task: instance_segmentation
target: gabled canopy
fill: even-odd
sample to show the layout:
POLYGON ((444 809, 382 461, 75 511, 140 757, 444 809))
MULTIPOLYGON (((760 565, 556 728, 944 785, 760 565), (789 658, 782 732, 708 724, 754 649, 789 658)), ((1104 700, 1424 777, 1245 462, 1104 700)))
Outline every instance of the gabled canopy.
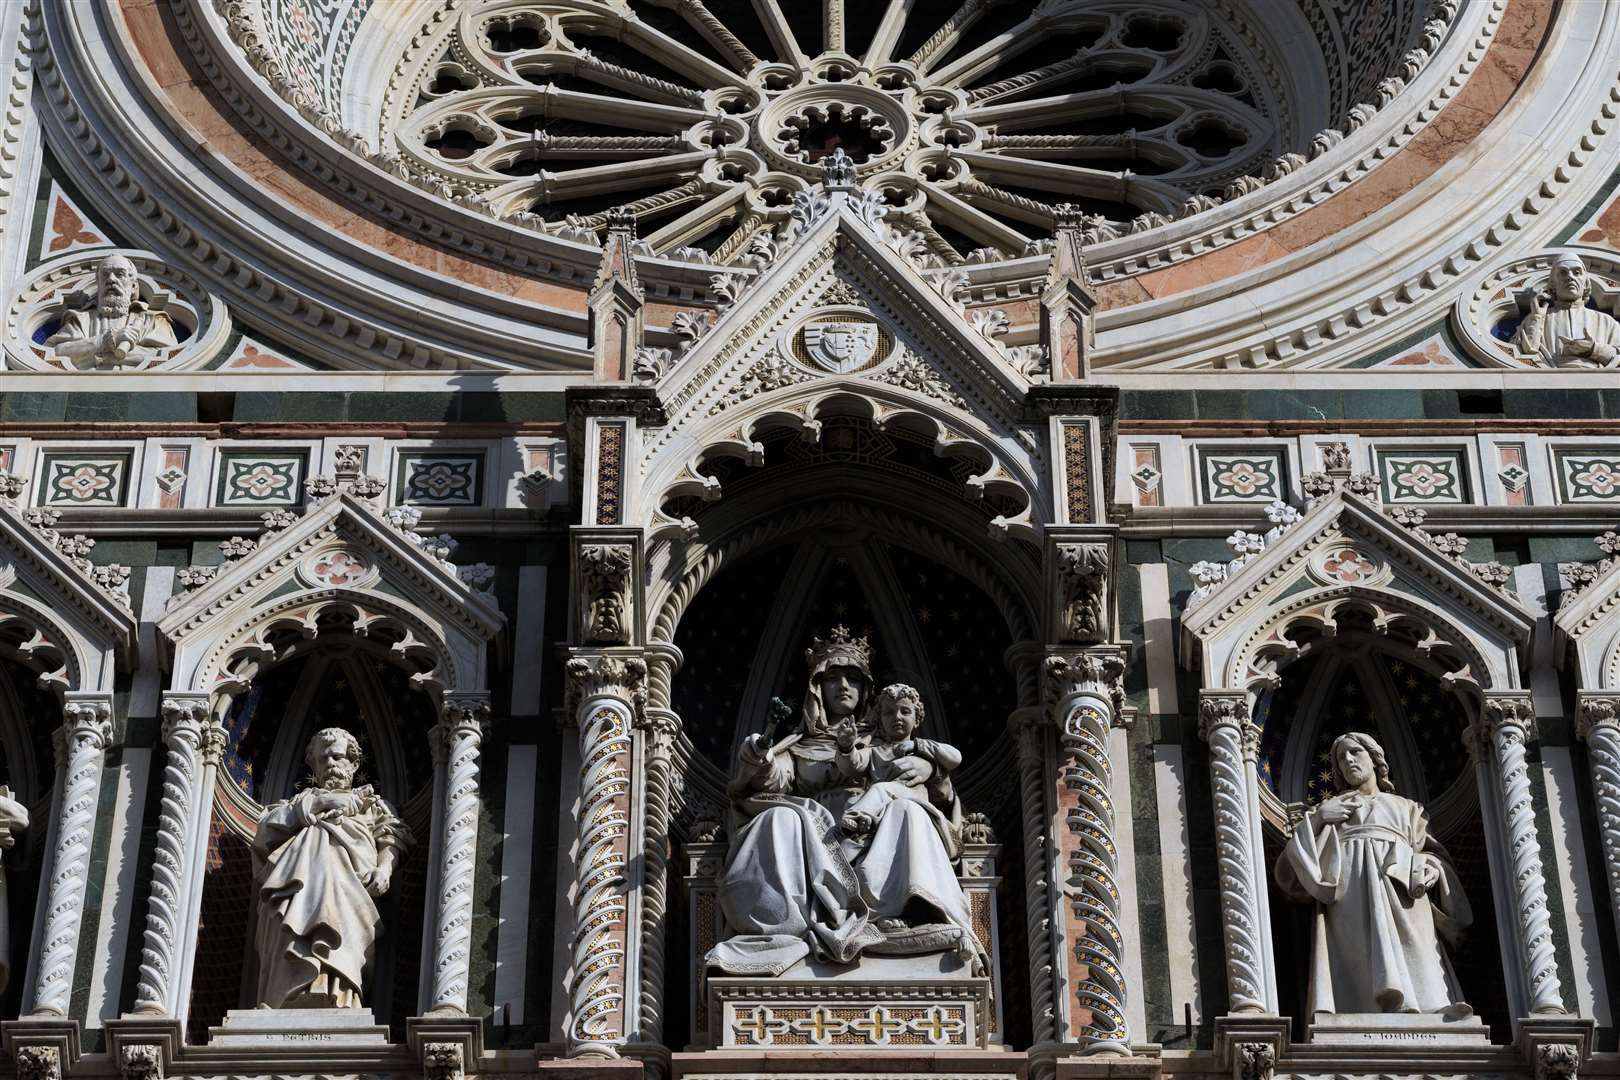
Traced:
POLYGON ((43 668, 42 681, 58 692, 112 691, 117 663, 134 666, 139 630, 134 616, 10 507, 0 507, 0 622, 19 621, 32 631, 22 649, 43 668))
POLYGON ((1045 429, 1024 423, 1024 399, 1030 383, 963 312, 961 270, 924 270, 900 252, 910 241, 884 224, 874 195, 835 187, 803 196, 779 249, 738 298, 658 382, 669 415, 667 424, 642 434, 642 457, 649 467, 642 488, 643 520, 653 520, 672 487, 687 482, 702 484, 699 467, 707 454, 733 452, 749 458, 758 420, 771 415, 815 438, 820 410, 835 397, 842 412, 858 397, 868 404, 854 410, 880 425, 901 412, 914 415, 942 449, 964 441, 975 443, 992 464, 982 480, 993 485, 1003 479, 1022 490, 1026 501, 1046 498, 1045 429), (824 369, 802 355, 805 326, 838 321, 876 324, 873 352, 842 370, 824 369))
POLYGON ((1372 616, 1374 631, 1404 635, 1414 649, 1443 663, 1457 683, 1488 690, 1520 687, 1520 665, 1534 630, 1534 616, 1511 598, 1382 513, 1376 504, 1352 493, 1342 492, 1324 500, 1224 581, 1183 618, 1182 629, 1183 663, 1202 665, 1205 689, 1252 689, 1274 682, 1275 670, 1299 651, 1293 635, 1305 627, 1327 635, 1339 629, 1334 617, 1348 607, 1372 616))
POLYGON ((1571 656, 1577 664, 1577 688, 1590 691, 1620 689, 1620 559, 1615 559, 1594 581, 1561 605, 1554 619, 1557 652, 1560 657, 1571 656))
POLYGON ((224 566, 218 576, 165 615, 157 629, 174 654, 171 690, 201 692, 232 689, 237 677, 230 665, 246 653, 262 661, 276 658, 272 632, 293 627, 303 637, 318 636, 321 616, 335 608, 352 618, 356 635, 386 628, 390 651, 432 665, 417 678, 436 694, 485 690, 485 646, 500 633, 505 619, 489 598, 466 585, 453 569, 352 494, 340 493, 311 508, 301 520, 284 530, 266 536, 249 556, 224 566))

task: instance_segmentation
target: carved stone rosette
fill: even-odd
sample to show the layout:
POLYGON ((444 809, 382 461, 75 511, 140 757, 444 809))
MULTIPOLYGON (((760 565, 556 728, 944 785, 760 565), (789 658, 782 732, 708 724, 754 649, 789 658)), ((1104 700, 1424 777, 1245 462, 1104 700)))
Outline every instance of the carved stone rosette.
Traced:
POLYGON ((1228 984, 1232 1013, 1276 1014, 1277 1005, 1270 959, 1270 932, 1255 764, 1258 730, 1251 720, 1248 692, 1204 691, 1200 698, 1200 735, 1209 745, 1211 781, 1228 984))
POLYGON ((1500 848, 1504 855, 1516 926, 1526 1005, 1531 1015, 1562 1014, 1565 1010, 1562 1000, 1528 765, 1527 744, 1538 737, 1532 699, 1517 690, 1486 695, 1480 721, 1469 742, 1478 769, 1483 767, 1489 779, 1481 796, 1497 806, 1495 818, 1501 831, 1500 848))
POLYGON ((58 779, 61 797, 56 843, 49 872, 38 971, 32 997, 34 1015, 67 1016, 70 1004, 74 963, 77 956, 104 754, 112 738, 110 694, 72 693, 64 704, 62 725, 55 733, 58 779))
POLYGON ((1600 833, 1612 910, 1620 927, 1620 693, 1582 694, 1580 701, 1578 732, 1587 745, 1600 833))
POLYGON ((431 733, 435 767, 441 778, 444 798, 436 809, 441 872, 437 892, 430 1012, 437 1014, 466 1014, 469 979, 479 801, 481 743, 490 708, 483 694, 449 694, 442 707, 440 720, 431 733))
POLYGON ((1124 663, 1120 649, 1104 648, 1047 658, 1045 667, 1046 698, 1063 747, 1060 800, 1067 827, 1062 839, 1068 909, 1066 921, 1072 960, 1068 982, 1075 990, 1074 1038, 1092 1052, 1129 1054, 1130 1034, 1125 1012, 1124 942, 1120 924, 1119 854, 1116 842, 1116 811, 1111 793, 1113 771, 1108 734, 1120 720, 1124 663))
POLYGON ((134 1012, 141 1015, 176 1016, 189 938, 194 865, 202 838, 198 832, 209 810, 212 791, 207 753, 217 744, 218 726, 212 719, 206 694, 166 695, 162 702, 162 738, 165 754, 153 869, 137 984, 134 1012))
POLYGON ((647 668, 640 657, 597 655, 573 657, 567 666, 573 720, 579 729, 580 777, 572 962, 567 981, 570 1003, 564 1026, 570 1057, 615 1057, 627 1036, 625 991, 630 937, 626 877, 630 851, 632 731, 645 703, 647 668))

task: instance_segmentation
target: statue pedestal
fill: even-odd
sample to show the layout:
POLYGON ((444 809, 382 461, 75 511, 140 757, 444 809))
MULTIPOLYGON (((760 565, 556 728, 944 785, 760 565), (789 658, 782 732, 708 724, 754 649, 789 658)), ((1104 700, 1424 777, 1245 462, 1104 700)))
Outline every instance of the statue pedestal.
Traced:
POLYGON ((1315 1045, 1392 1046, 1423 1046, 1446 1047, 1491 1045, 1489 1029, 1477 1015, 1451 1020, 1440 1014, 1408 1013, 1389 1013, 1341 1014, 1317 1013, 1308 1027, 1307 1041, 1315 1045))
POLYGON ((389 1028, 378 1025, 371 1009, 237 1009, 228 1011, 222 1026, 209 1028, 209 1045, 219 1047, 313 1045, 356 1047, 388 1046, 389 1028))
POLYGON ((792 1047, 870 1052, 875 1050, 982 1049, 988 1047, 993 1026, 990 978, 972 976, 967 965, 950 953, 909 957, 864 957, 854 965, 832 965, 804 959, 777 978, 712 975, 706 980, 710 1034, 721 1048, 792 1047))

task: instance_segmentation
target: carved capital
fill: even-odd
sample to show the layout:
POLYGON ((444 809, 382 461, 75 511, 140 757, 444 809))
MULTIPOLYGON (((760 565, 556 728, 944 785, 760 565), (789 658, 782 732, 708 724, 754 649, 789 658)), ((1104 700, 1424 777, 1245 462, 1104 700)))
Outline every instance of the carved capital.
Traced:
POLYGON ((1111 635, 1109 582, 1110 578, 1111 545, 1105 542, 1061 543, 1056 548, 1057 581, 1061 603, 1058 629, 1061 640, 1067 643, 1095 643, 1107 640, 1111 635))
POLYGON ((62 1080, 62 1062, 61 1051, 57 1046, 43 1045, 22 1045, 16 1047, 14 1053, 16 1071, 18 1080, 62 1080))
POLYGON ((207 695, 193 695, 168 695, 163 698, 160 707, 162 718, 161 733, 163 742, 167 746, 178 740, 184 740, 200 747, 203 737, 203 728, 212 713, 207 695))
POLYGON ((1580 738, 1587 740, 1601 728, 1620 733, 1620 694, 1605 694, 1583 693, 1579 699, 1577 723, 1577 731, 1580 738))
POLYGON ((1536 1047, 1535 1072, 1535 1080, 1576 1080, 1581 1062, 1580 1048, 1576 1044, 1568 1043, 1542 1043, 1536 1047))
POLYGON ((63 708, 63 723, 58 732, 63 741, 63 750, 68 753, 79 747, 99 753, 110 745, 112 734, 112 706, 109 698, 101 695, 85 696, 69 694, 63 708))
MULTIPOLYGON (((1112 712, 1110 723, 1119 724, 1124 698, 1122 680, 1124 668, 1124 651, 1117 648, 1102 648, 1093 650, 1049 656, 1044 663, 1044 692, 1047 706, 1056 711, 1066 700, 1076 695, 1091 694, 1108 702, 1112 712)), ((1063 716, 1053 716, 1053 722, 1063 724, 1063 716)))
POLYGON ((118 1065, 123 1080, 163 1080, 164 1075, 163 1058, 163 1049, 161 1045, 148 1043, 122 1044, 119 1049, 118 1065))
POLYGON ((1517 729, 1518 737, 1527 743, 1539 738, 1533 702, 1529 695, 1515 692, 1503 692, 1499 694, 1487 694, 1480 718, 1488 734, 1494 735, 1504 730, 1517 729))
POLYGON ((1260 1042, 1238 1042, 1233 1047, 1234 1080, 1272 1080, 1276 1061, 1276 1050, 1271 1044, 1260 1042))
POLYGON ((581 703, 595 697, 614 697, 629 703, 639 713, 645 702, 647 682, 647 669, 645 661, 637 656, 589 655, 571 657, 566 666, 569 711, 573 712, 581 703))
POLYGON ((425 1080, 462 1080, 465 1075, 465 1065, 463 1047, 460 1042, 444 1042, 431 1041, 422 1043, 421 1052, 425 1080))
POLYGON ((1246 691, 1233 692, 1205 692, 1200 696, 1199 711, 1199 730, 1201 738, 1208 741, 1217 727, 1226 726, 1237 728, 1240 732, 1251 726, 1249 696, 1246 691))
POLYGON ((595 644, 625 644, 631 640, 631 573, 633 550, 630 544, 605 543, 584 545, 579 552, 581 596, 581 640, 595 644))
POLYGON ((475 745, 482 740, 490 713, 488 697, 482 694, 451 694, 446 696, 440 711, 440 720, 430 732, 430 745, 436 764, 447 761, 456 745, 470 739, 475 745))

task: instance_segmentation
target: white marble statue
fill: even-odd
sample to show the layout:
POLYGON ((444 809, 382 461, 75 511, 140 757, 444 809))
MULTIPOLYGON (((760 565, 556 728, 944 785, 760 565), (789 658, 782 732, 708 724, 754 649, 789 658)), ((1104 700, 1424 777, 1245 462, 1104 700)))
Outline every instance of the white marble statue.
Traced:
POLYGON ((1521 353, 1537 357, 1546 365, 1556 367, 1598 368, 1613 367, 1620 363, 1620 322, 1610 315, 1587 306, 1591 287, 1590 277, 1582 260, 1574 254, 1563 254, 1554 261, 1546 287, 1536 290, 1531 299, 1531 308, 1515 332, 1512 343, 1521 353))
POLYGON ((44 343, 76 369, 113 368, 137 365, 151 358, 156 350, 174 347, 178 343, 172 319, 161 310, 156 310, 140 298, 137 271, 132 261, 122 255, 109 255, 97 265, 95 295, 82 295, 71 300, 58 329, 44 343))
MULTIPOLYGON (((28 829, 29 815, 27 809, 13 797, 9 787, 0 786, 0 850, 9 850, 15 845, 18 833, 28 829)), ((11 954, 9 935, 9 898, 7 894, 7 872, 0 872, 0 992, 9 984, 9 962, 11 954)))
POLYGON ((1471 1015, 1450 964, 1445 945, 1472 922, 1472 912, 1455 873, 1442 849, 1427 835, 1427 815, 1420 804, 1393 793, 1384 751, 1370 735, 1349 732, 1335 741, 1330 752, 1337 792, 1314 807, 1296 828, 1275 869, 1276 882, 1289 898, 1316 904, 1308 1007, 1312 1014, 1435 1013, 1457 1020, 1471 1015))
POLYGON ((908 955, 952 950, 982 973, 985 955, 972 929, 970 910, 953 866, 959 852, 962 812, 947 775, 961 756, 945 744, 911 738, 921 718, 920 700, 910 687, 892 687, 883 693, 890 737, 874 737, 870 645, 839 627, 824 641, 816 638, 807 653, 810 676, 798 731, 773 744, 769 733, 751 735, 742 746, 731 786, 732 838, 719 892, 721 909, 734 936, 713 947, 706 966, 731 975, 779 975, 805 957, 851 964, 862 955, 908 955))
POLYGON ((259 975, 257 1003, 260 1008, 359 1008, 381 917, 373 899, 387 893, 398 860, 412 840, 394 810, 368 786, 352 787, 362 754, 353 735, 341 728, 325 728, 310 738, 305 757, 315 783, 289 799, 268 806, 259 819, 254 847, 263 864, 258 883, 258 925, 256 935, 259 975))

